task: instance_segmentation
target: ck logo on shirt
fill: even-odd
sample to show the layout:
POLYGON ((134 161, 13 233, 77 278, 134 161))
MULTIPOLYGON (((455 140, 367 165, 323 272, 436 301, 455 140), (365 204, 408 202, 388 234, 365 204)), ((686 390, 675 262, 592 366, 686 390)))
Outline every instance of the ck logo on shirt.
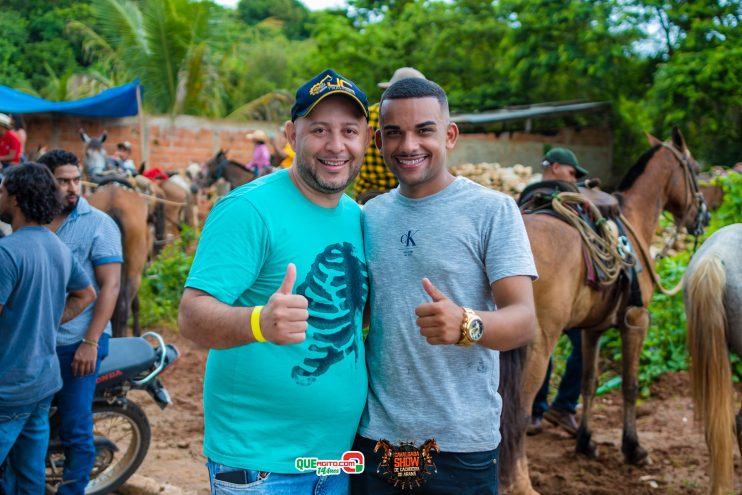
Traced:
POLYGON ((408 230, 400 236, 400 240, 401 246, 399 249, 402 251, 404 256, 410 256, 417 245, 415 241, 415 236, 419 230, 408 230))

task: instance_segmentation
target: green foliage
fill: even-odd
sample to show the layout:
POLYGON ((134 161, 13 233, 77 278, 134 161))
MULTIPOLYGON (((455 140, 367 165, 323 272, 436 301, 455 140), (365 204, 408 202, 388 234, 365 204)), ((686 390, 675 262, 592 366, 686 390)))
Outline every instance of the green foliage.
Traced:
POLYGON ((28 87, 28 82, 25 73, 21 70, 22 48, 27 43, 27 28, 28 22, 19 12, 7 9, 0 9, 0 31, 3 35, 0 39, 0 84, 11 85, 15 85, 21 87, 28 87))
POLYGON ((154 261, 148 265, 144 274, 139 292, 140 308, 140 323, 145 328, 164 326, 177 328, 178 305, 184 289, 185 281, 189 272, 194 256, 190 249, 197 237, 196 231, 184 226, 180 238, 174 243, 165 247, 154 261))
MULTIPOLYGON (((651 324, 645 339, 640 360, 639 384, 642 396, 648 396, 651 382, 663 373, 687 369, 686 328, 686 320, 683 303, 682 292, 670 297, 656 291, 650 306, 651 324)), ((724 201, 721 207, 712 213, 712 220, 704 235, 704 239, 726 225, 742 222, 742 174, 732 173, 714 178, 712 182, 721 186, 725 191, 724 201)), ((601 352, 604 371, 601 383, 621 374, 621 343, 618 331, 612 330, 607 332, 601 340, 601 352)), ((691 258, 692 240, 687 249, 674 256, 665 258, 657 263, 657 272, 665 287, 672 287, 680 281, 691 258)), ((737 381, 742 375, 742 362, 737 358, 732 359, 737 381)), ((563 355, 559 359, 563 359, 567 356, 563 355)))
POLYGON ((288 38, 295 39, 305 38, 308 33, 305 25, 309 16, 309 12, 305 5, 297 0, 240 0, 237 6, 237 12, 240 18, 249 26, 253 26, 270 18, 279 19, 283 31, 288 38))
MULTIPOLYGON (((645 147, 644 131, 663 137, 672 125, 679 125, 700 162, 733 165, 742 154, 742 9, 739 3, 722 0, 577 0, 570 2, 537 0, 347 0, 348 8, 311 12, 298 0, 241 0, 236 10, 221 7, 207 0, 59 0, 51 3, 38 0, 6 0, 0 8, 0 82, 35 94, 72 98, 139 78, 144 83, 144 108, 153 113, 183 113, 216 117, 246 118, 253 115, 283 121, 280 105, 254 112, 236 111, 246 105, 259 105, 262 97, 282 91, 292 92, 308 77, 329 66, 352 79, 365 89, 371 101, 378 101, 381 91, 377 86, 401 66, 414 66, 447 90, 453 113, 482 111, 506 106, 561 100, 602 100, 610 102, 613 110, 605 123, 614 131, 614 162, 627 168, 645 147)), ((568 116, 534 122, 534 131, 551 133, 566 125, 578 128, 594 123, 584 116, 568 116)), ((484 130, 501 131, 520 129, 522 124, 504 124, 484 130)))

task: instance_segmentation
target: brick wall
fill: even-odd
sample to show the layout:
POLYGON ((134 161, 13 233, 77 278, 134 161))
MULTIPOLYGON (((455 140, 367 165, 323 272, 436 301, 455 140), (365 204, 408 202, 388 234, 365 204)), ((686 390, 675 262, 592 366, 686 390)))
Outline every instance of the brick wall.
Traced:
MULTIPOLYGON (((168 170, 184 169, 191 162, 204 163, 220 149, 227 149, 229 157, 242 163, 248 163, 252 155, 253 143, 245 138, 247 131, 261 129, 271 136, 278 132, 278 125, 262 122, 236 122, 224 120, 213 120, 189 116, 146 116, 144 120, 144 141, 140 140, 139 121, 136 117, 117 119, 93 119, 47 114, 33 114, 25 116, 28 138, 27 149, 32 150, 41 145, 48 148, 59 147, 69 150, 81 157, 84 145, 80 138, 78 130, 83 127, 90 136, 99 136, 105 128, 109 134, 105 146, 108 153, 113 155, 117 142, 130 141, 133 147, 133 160, 138 164, 145 159, 148 167, 158 167, 168 170)), ((537 173, 546 145, 570 147, 593 176, 602 178, 604 182, 613 183, 621 172, 614 169, 612 157, 612 132, 608 129, 563 129, 553 136, 522 132, 494 134, 461 134, 454 151, 449 155, 449 165, 464 163, 497 162, 504 166, 510 166, 516 163, 532 166, 537 173)))
POLYGON ((28 114, 24 116, 28 135, 27 150, 32 151, 43 145, 48 149, 62 148, 72 152, 82 158, 84 146, 78 131, 82 127, 92 137, 98 136, 105 130, 109 133, 104 145, 109 155, 114 154, 117 142, 128 141, 132 144, 132 158, 137 165, 143 161, 147 161, 147 167, 160 167, 166 170, 176 170, 185 168, 191 162, 203 163, 213 156, 220 148, 228 150, 228 157, 246 164, 252 156, 253 143, 244 137, 248 131, 262 129, 271 136, 278 132, 278 125, 262 122, 235 122, 224 120, 213 120, 188 116, 145 116, 144 121, 144 139, 140 140, 140 125, 137 117, 114 119, 94 119, 51 114, 28 114))

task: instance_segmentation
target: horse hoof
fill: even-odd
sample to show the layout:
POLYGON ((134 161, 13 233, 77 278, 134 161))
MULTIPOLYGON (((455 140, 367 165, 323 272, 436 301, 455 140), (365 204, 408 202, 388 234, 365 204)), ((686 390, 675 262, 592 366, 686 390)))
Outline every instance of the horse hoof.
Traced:
POLYGON ((645 449, 640 446, 636 446, 636 448, 630 453, 625 456, 625 459, 628 464, 634 465, 641 466, 645 465, 649 463, 649 457, 648 453, 645 449))
POLYGON ((596 443, 588 439, 586 442, 581 442, 578 440, 576 447, 576 453, 584 455, 591 459, 598 459, 598 448, 596 443))

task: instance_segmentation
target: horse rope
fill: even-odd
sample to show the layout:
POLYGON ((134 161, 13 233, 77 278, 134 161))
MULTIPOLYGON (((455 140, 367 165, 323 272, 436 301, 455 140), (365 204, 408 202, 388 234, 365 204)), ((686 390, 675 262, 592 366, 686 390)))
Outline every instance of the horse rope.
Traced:
MULTIPOLYGON (((133 191, 149 201, 156 203, 161 203, 174 206, 185 206, 188 204, 185 202, 178 202, 161 198, 138 191, 134 187, 133 191)), ((100 185, 92 182, 86 181, 81 181, 82 184, 88 187, 95 189, 101 186, 100 185)), ((109 185, 110 184, 104 184, 109 185)))
POLYGON ((596 206, 582 194, 570 192, 561 192, 552 199, 552 208, 565 220, 578 230, 592 259, 600 270, 605 275, 604 279, 598 279, 601 286, 610 286, 616 282, 622 271, 632 266, 634 261, 630 258, 624 257, 618 243, 618 239, 596 206), (588 209, 591 217, 597 219, 595 223, 598 234, 581 218, 576 209, 577 205, 588 209))
POLYGON ((663 286, 659 277, 651 263, 651 258, 647 252, 639 237, 631 224, 625 216, 621 213, 620 218, 621 220, 632 235, 636 241, 637 247, 650 274, 654 283, 661 293, 668 296, 673 296, 681 290, 682 286, 682 278, 676 286, 668 290, 663 286))

